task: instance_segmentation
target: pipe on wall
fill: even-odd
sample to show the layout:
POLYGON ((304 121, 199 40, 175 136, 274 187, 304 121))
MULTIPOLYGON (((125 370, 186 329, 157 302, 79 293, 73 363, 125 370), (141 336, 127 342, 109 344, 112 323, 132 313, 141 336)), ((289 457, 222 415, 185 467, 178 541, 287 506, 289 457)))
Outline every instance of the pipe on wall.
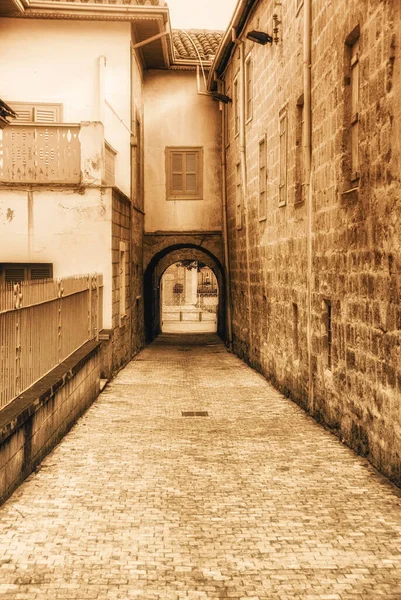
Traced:
MULTIPOLYGON (((222 143, 221 158, 221 165, 222 171, 221 175, 222 181, 222 213, 223 235, 224 252, 225 280, 226 304, 227 343, 229 350, 232 351, 232 320, 231 297, 230 267, 229 260, 228 229, 227 200, 226 162, 226 111, 224 106, 220 101, 220 108, 222 117, 221 122, 222 131, 221 136, 222 143)), ((224 89, 222 93, 226 93, 224 89)))
POLYGON ((310 412, 313 412, 314 404, 314 395, 312 365, 312 282, 313 272, 312 253, 313 249, 312 244, 313 231, 312 212, 313 208, 312 187, 312 120, 311 65, 312 58, 311 54, 312 36, 311 7, 311 0, 304 0, 304 41, 303 45, 304 49, 303 66, 304 92, 304 158, 305 180, 306 187, 305 192, 307 207, 307 309, 307 340, 308 362, 308 407, 310 412))

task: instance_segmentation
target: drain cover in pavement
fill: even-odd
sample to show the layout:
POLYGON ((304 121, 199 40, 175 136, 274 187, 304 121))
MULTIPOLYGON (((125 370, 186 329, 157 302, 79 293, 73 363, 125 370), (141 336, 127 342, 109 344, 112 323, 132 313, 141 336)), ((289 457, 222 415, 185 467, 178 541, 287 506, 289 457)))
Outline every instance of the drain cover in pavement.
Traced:
POLYGON ((182 411, 182 416, 185 417, 207 417, 209 416, 207 411, 182 411))

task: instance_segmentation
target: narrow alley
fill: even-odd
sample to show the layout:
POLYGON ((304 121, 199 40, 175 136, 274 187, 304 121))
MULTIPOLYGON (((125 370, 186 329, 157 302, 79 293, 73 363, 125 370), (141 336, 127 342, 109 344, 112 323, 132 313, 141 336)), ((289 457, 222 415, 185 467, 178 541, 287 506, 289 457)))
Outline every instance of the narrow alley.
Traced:
POLYGON ((72 430, 1 509, 0 596, 8 600, 109 599, 171 600, 187 598, 192 600, 230 598, 253 600, 376 600, 383 598, 398 600, 401 596, 401 493, 369 465, 268 384, 265 379, 228 352, 215 334, 178 336, 163 334, 123 369, 72 430))

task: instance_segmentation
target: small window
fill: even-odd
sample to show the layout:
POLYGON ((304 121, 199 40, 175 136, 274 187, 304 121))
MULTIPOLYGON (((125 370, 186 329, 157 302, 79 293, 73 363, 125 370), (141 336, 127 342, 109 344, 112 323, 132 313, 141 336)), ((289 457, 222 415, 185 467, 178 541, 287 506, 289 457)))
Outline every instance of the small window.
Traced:
POLYGON ((20 263, 2 263, 0 266, 0 284, 8 284, 12 285, 24 281, 31 281, 52 278, 53 274, 53 265, 48 263, 30 263, 26 264, 20 263))
POLYGON ((287 202, 287 132, 288 120, 287 109, 285 108, 280 112, 279 131, 280 166, 279 191, 279 206, 284 206, 287 202))
POLYGON ((253 113, 253 70, 251 54, 250 56, 249 54, 245 62, 245 95, 246 117, 246 122, 248 122, 252 119, 253 113))
POLYGON ((298 306, 296 303, 293 303, 293 345, 294 355, 297 359, 299 355, 299 333, 298 328, 299 330, 298 306))
MULTIPOLYGON (((225 127, 224 128, 225 142, 226 148, 229 146, 230 142, 230 132, 231 110, 231 103, 228 103, 224 105, 224 107, 225 127)), ((230 90, 231 89, 227 88, 226 94, 230 97, 230 90)))
POLYGON ((359 38, 353 44, 351 48, 351 60, 350 64, 351 78, 351 161, 351 181, 356 181, 359 177, 359 38))
POLYGON ((243 192, 242 187, 241 164, 237 162, 236 169, 236 226, 237 230, 242 229, 242 198, 243 192))
POLYGON ((304 179, 304 150, 303 146, 304 142, 304 97, 303 94, 298 98, 296 108, 296 164, 295 168, 296 174, 295 203, 301 203, 304 199, 305 182, 304 179))
POLYGON ((266 183, 267 179, 266 156, 266 136, 263 136, 259 142, 259 220, 264 220, 267 216, 267 196, 266 183))
POLYGON ((234 115, 234 134, 235 136, 239 135, 239 86, 238 75, 237 75, 233 83, 233 93, 234 115))
POLYGON ((62 104, 50 104, 14 102, 10 102, 9 104, 12 109, 16 112, 17 116, 13 121, 13 123, 30 123, 34 122, 41 123, 60 123, 62 120, 62 104))
POLYGON ((119 322, 120 328, 123 324, 126 314, 126 246, 125 242, 120 241, 119 248, 119 322))
POLYGON ((344 112, 343 145, 344 149, 343 160, 343 183, 344 181, 343 193, 345 194, 357 192, 360 176, 359 144, 360 130, 360 121, 359 117, 360 105, 360 75, 359 64, 360 36, 360 28, 358 24, 347 37, 345 41, 344 72, 344 112))
POLYGON ((167 200, 191 200, 202 199, 203 191, 203 184, 202 180, 203 174, 203 153, 202 148, 191 147, 183 148, 168 147, 166 150, 166 170, 167 192, 167 200))

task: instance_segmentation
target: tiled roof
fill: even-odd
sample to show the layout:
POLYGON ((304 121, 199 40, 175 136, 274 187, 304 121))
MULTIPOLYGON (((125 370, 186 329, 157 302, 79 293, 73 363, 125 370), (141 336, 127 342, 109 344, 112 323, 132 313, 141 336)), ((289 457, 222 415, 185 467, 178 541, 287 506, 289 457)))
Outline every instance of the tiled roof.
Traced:
POLYGON ((176 60, 184 60, 199 61, 198 52, 202 61, 211 61, 216 53, 224 32, 219 31, 201 30, 190 29, 188 30, 173 30, 172 34, 173 36, 174 54, 176 60), (197 52, 194 46, 196 46, 197 52))

